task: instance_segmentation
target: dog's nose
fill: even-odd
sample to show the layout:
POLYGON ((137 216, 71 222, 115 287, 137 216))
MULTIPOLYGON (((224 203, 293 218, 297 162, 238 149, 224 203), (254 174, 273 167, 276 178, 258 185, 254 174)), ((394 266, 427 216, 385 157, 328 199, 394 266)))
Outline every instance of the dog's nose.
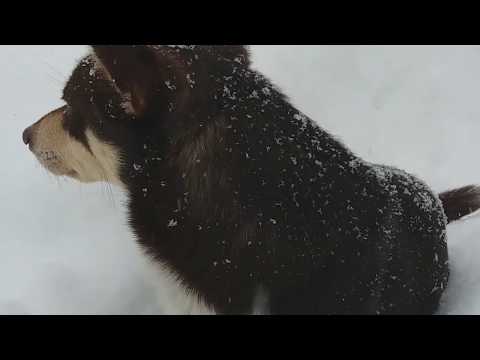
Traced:
POLYGON ((23 142, 26 144, 24 145, 29 145, 31 143, 33 131, 32 132, 32 127, 29 127, 25 129, 22 136, 23 140, 23 142))

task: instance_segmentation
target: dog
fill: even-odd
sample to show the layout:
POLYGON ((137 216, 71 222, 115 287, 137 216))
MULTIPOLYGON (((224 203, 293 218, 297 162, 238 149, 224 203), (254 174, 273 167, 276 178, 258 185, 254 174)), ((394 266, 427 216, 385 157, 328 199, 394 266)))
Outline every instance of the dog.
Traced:
POLYGON ((449 275, 446 225, 480 209, 480 188, 472 185, 438 194, 417 178, 396 168, 370 163, 360 158, 290 103, 287 97, 264 76, 251 68, 249 47, 239 45, 204 46, 194 45, 92 45, 90 54, 81 60, 66 84, 63 94, 64 106, 50 113, 24 131, 23 140, 45 168, 55 175, 69 177, 85 183, 105 181, 123 188, 128 194, 129 224, 146 255, 175 284, 193 313, 238 314, 435 314, 448 281, 449 275))

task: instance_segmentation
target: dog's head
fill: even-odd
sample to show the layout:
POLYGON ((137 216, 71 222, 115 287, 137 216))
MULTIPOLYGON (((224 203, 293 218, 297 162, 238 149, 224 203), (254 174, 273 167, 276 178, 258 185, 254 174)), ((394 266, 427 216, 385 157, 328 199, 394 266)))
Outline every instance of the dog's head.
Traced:
POLYGON ((82 182, 105 181, 122 186, 120 171, 125 152, 132 148, 145 146, 146 140, 154 131, 166 126, 175 125, 175 118, 188 118, 188 112, 198 108, 204 99, 215 96, 214 89, 222 86, 220 79, 240 67, 249 67, 248 50, 242 46, 130 45, 132 46, 92 46, 93 52, 78 64, 67 83, 63 94, 64 106, 50 113, 24 131, 22 138, 44 167, 55 175, 72 177, 82 182))

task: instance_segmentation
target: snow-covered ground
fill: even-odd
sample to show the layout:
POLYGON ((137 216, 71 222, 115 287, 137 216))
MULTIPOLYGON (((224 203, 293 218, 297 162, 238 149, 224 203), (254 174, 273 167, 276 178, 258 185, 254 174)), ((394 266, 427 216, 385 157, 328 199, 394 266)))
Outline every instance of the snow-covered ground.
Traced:
MULTIPOLYGON (((0 314, 138 314, 161 313, 171 302, 165 297, 156 300, 151 274, 143 268, 143 259, 125 223, 122 194, 103 185, 85 186, 71 181, 59 180, 45 172, 21 142, 21 134, 24 128, 61 103, 59 99, 64 81, 77 60, 88 50, 82 46, 0 46, 1 162, 0 192, 0 314)), ((438 191, 471 183, 480 183, 479 151, 480 117, 480 46, 252 46, 254 64, 286 92, 298 107, 340 138, 365 159, 397 166, 418 175, 438 191)), ((450 226, 448 232, 452 271, 451 281, 440 312, 444 314, 480 314, 480 216, 450 226)))

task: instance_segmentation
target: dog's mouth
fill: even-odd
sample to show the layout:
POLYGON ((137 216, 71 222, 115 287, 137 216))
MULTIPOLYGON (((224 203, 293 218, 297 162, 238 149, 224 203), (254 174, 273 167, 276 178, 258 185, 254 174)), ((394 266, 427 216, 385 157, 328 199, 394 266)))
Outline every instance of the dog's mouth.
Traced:
POLYGON ((35 156, 41 165, 48 171, 53 174, 57 176, 65 176, 73 178, 77 178, 78 174, 74 169, 68 168, 62 160, 61 156, 57 152, 49 150, 36 150, 29 144, 29 149, 35 156))
POLYGON ((57 153, 53 151, 41 151, 37 152, 34 152, 39 161, 47 163, 51 162, 55 162, 59 160, 59 157, 57 153))

